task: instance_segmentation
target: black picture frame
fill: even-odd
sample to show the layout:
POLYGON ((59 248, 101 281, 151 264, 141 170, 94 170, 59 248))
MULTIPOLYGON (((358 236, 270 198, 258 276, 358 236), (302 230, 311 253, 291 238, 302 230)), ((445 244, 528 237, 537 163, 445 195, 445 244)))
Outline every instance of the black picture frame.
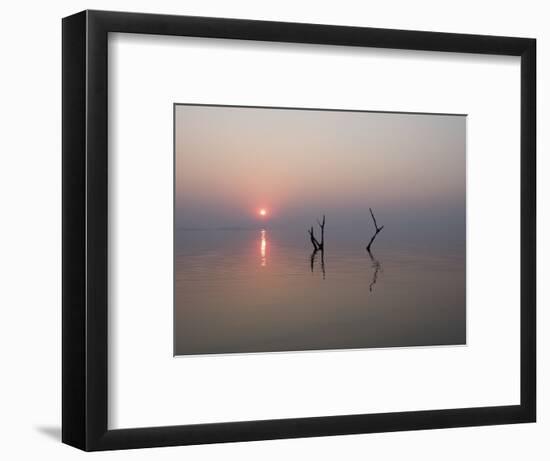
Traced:
POLYGON ((62 70, 63 225, 62 352, 62 439, 65 443, 87 451, 350 434, 534 422, 536 416, 536 39, 305 24, 199 17, 97 11, 84 11, 63 19, 62 70), (335 416, 108 430, 108 251, 107 122, 108 116, 107 91, 107 48, 109 32, 184 36, 433 51, 521 56, 521 342, 521 399, 519 405, 335 416))

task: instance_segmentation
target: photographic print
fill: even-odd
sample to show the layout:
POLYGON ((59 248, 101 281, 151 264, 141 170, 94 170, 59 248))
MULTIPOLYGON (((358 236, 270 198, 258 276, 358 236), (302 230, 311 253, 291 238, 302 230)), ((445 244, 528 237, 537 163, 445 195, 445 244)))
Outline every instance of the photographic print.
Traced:
POLYGON ((174 355, 220 354, 451 345, 466 345, 466 115, 174 104, 174 355))

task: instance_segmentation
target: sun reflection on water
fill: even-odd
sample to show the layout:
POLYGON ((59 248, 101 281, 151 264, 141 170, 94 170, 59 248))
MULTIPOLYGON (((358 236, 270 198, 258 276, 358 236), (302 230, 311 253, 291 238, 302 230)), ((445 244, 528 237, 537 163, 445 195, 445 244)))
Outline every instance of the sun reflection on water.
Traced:
POLYGON ((261 261, 261 267, 265 267, 267 263, 266 251, 267 243, 266 236, 266 232, 263 228, 261 231, 260 251, 261 261))

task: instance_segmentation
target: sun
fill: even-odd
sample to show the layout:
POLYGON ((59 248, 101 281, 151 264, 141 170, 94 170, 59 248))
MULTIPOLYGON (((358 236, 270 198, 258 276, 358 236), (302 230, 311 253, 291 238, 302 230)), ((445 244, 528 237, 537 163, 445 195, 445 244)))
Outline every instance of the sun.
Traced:
POLYGON ((258 213, 259 213, 259 215, 263 217, 267 216, 267 210, 265 208, 261 208, 258 213))

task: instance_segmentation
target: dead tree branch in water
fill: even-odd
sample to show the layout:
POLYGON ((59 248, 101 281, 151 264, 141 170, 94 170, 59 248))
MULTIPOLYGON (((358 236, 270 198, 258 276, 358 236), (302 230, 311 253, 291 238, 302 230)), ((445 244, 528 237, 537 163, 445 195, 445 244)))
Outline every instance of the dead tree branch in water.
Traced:
POLYGON ((371 250, 370 248, 379 232, 384 228, 384 226, 378 227, 375 217, 371 208, 369 208, 369 210, 373 220, 375 228, 375 232, 368 244, 366 248, 370 255, 371 250))
POLYGON ((314 265, 316 256, 319 251, 321 252, 321 268, 324 280, 326 273, 325 273, 324 250, 324 231, 326 219, 324 214, 322 221, 316 220, 319 226, 321 231, 321 241, 319 242, 316 238, 314 234, 314 230, 313 225, 308 231, 310 236, 310 240, 314 248, 310 258, 310 266, 313 274, 314 265))
POLYGON ((312 228, 308 229, 308 234, 309 232, 311 242, 314 248, 314 252, 316 252, 321 249, 321 245, 315 237, 314 234, 313 227, 310 227, 312 228))
POLYGON ((324 249, 324 237, 325 219, 325 215, 323 215, 323 219, 321 223, 318 219, 317 222, 318 224, 321 229, 321 244, 320 249, 324 249))
POLYGON ((308 234, 309 232, 311 242, 314 248, 314 251, 324 250, 324 237, 325 219, 325 215, 323 215, 323 219, 321 223, 318 219, 317 222, 321 230, 321 242, 318 241, 315 236, 313 226, 309 229, 308 230, 308 234))

